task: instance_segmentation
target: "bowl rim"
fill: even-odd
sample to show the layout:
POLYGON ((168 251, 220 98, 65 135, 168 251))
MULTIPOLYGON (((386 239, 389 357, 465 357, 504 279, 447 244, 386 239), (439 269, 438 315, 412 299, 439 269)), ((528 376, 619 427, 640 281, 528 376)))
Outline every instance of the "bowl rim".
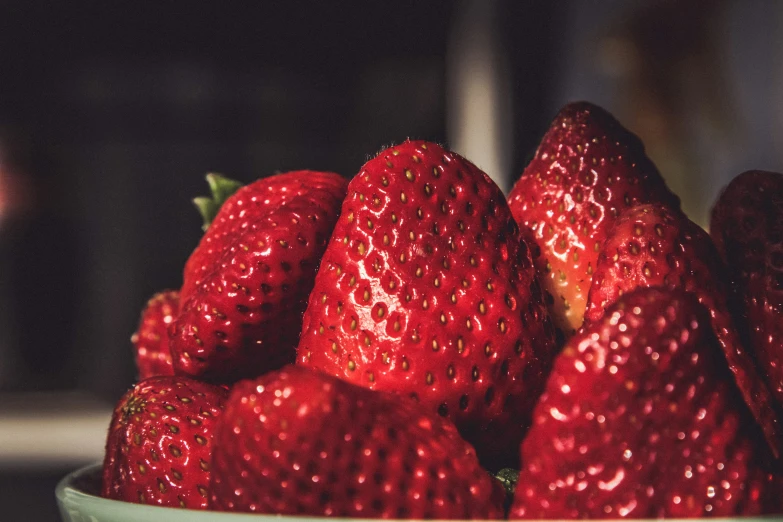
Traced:
MULTIPOLYGON (((215 515, 220 515, 220 521, 231 521, 244 522, 270 520, 269 521, 323 522, 328 519, 355 522, 378 522, 379 519, 329 517, 319 516, 307 516, 272 514, 237 513, 221 511, 184 509, 172 507, 145 505, 108 499, 86 492, 75 486, 74 482, 84 476, 94 474, 102 468, 102 462, 97 462, 79 468, 65 475, 58 483, 55 488, 55 496, 62 510, 65 503, 83 505, 87 507, 93 506, 106 511, 120 503, 126 508, 133 509, 137 517, 153 520, 172 512, 186 513, 191 522, 215 522, 215 515)), ((766 516, 711 518, 711 522, 783 522, 783 515, 766 516)), ((693 519, 673 519, 664 519, 668 522, 692 522, 693 519)), ((568 522, 555 519, 548 519, 540 522, 568 522)), ((633 522, 634 519, 626 519, 626 522, 633 522)), ((635 519, 642 521, 651 519, 635 519)), ((399 522, 411 522, 408 520, 399 522)))

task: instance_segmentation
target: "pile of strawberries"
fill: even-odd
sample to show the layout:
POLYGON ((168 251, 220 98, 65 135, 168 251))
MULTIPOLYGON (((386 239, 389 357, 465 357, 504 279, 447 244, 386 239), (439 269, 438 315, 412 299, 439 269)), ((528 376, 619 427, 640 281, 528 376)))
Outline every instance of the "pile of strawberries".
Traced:
POLYGON ((408 141, 381 151, 349 182, 334 173, 299 171, 268 177, 243 187, 219 176, 208 176, 214 197, 196 200, 207 220, 203 238, 186 263, 181 290, 163 292, 150 299, 134 337, 140 381, 117 405, 107 439, 102 495, 109 498, 165 506, 263 513, 395 518, 633 518, 755 515, 783 512, 783 474, 778 460, 783 446, 783 175, 757 171, 741 174, 725 189, 713 210, 710 236, 685 216, 639 141, 602 108, 576 102, 561 109, 508 199, 481 169, 435 143, 408 141))

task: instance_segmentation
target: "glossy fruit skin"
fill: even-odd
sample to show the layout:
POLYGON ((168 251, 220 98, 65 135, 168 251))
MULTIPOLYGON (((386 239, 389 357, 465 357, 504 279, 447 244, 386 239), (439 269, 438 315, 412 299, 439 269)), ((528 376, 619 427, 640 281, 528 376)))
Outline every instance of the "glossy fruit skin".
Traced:
POLYGON ((745 288, 743 296, 745 321, 748 341, 760 365, 761 372, 765 374, 767 382, 775 396, 779 406, 783 406, 783 289, 771 276, 760 278, 753 278, 745 288))
POLYGON ((211 509, 289 515, 307 515, 374 518, 503 519, 503 487, 480 467, 473 448, 460 438, 452 423, 419 408, 414 402, 394 395, 371 391, 302 366, 290 366, 251 381, 244 381, 234 386, 223 419, 216 432, 210 503, 211 509))
POLYGON ((347 182, 337 174, 308 171, 296 171, 262 179, 241 188, 225 202, 186 265, 182 295, 182 309, 170 332, 174 368, 177 373, 216 383, 229 383, 256 376, 294 361, 303 312, 323 253, 339 213, 347 182))
POLYGON ((489 469, 516 463, 519 444, 554 352, 554 329, 549 319, 527 246, 517 238, 517 226, 498 187, 472 163, 436 144, 420 141, 408 141, 383 151, 367 163, 350 183, 340 218, 326 252, 304 316, 302 336, 297 351, 297 362, 374 390, 384 390, 415 398, 426 408, 452 419, 489 469))
POLYGON ((740 395, 713 336, 708 315, 691 293, 644 287, 622 297, 602 318, 571 339, 555 362, 547 388, 535 410, 534 423, 522 446, 522 469, 510 518, 641 518, 755 515, 775 510, 779 494, 773 487, 775 478, 761 465, 769 459, 759 431, 740 395))
POLYGON ((107 439, 101 496, 115 500, 163 506, 203 509, 207 508, 213 433, 228 394, 226 389, 183 377, 171 376, 159 376, 142 381, 124 395, 115 408, 107 439))
POLYGON ((608 230, 607 237, 598 259, 585 315, 585 322, 599 321, 607 307, 635 288, 660 286, 681 289, 693 293, 709 312, 712 327, 742 393, 756 418, 763 427, 768 440, 777 455, 781 449, 780 431, 773 396, 758 372, 752 355, 744 348, 729 310, 726 269, 712 241, 707 233, 680 213, 656 204, 645 204, 624 210, 608 230))
POLYGON ((171 353, 169 347, 168 328, 178 313, 179 309, 179 292, 174 290, 166 290, 156 294, 149 299, 142 313, 137 330, 131 337, 131 341, 134 347, 135 361, 138 373, 138 380, 142 380, 159 375, 174 375, 171 353))
POLYGON ((756 356, 779 403, 783 404, 783 174, 763 171, 748 171, 737 176, 723 191, 712 212, 710 232, 729 268, 733 287, 733 299, 734 311, 749 347, 756 356))
POLYGON ((544 289, 554 297, 550 310, 555 323, 568 337, 581 326, 587 298, 598 255, 611 223, 622 210, 643 202, 659 202, 673 209, 679 209, 679 199, 668 190, 663 179, 647 156, 640 140, 627 130, 604 109, 586 102, 575 102, 562 108, 543 137, 534 157, 510 193, 508 199, 511 210, 523 233, 536 244, 540 253, 535 259, 537 269, 541 273, 544 289))

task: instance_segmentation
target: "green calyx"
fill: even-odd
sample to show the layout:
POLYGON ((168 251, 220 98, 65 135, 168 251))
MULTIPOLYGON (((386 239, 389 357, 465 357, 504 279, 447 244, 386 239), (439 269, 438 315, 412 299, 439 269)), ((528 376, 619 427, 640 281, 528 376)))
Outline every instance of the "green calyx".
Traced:
POLYGON ((224 202, 242 186, 242 183, 225 177, 219 174, 214 173, 210 173, 205 176, 211 192, 211 197, 204 196, 194 198, 193 201, 204 221, 202 228, 205 232, 217 214, 224 202))
POLYGON ((495 474, 495 478, 500 481, 506 490, 507 494, 511 497, 513 497, 516 485, 518 481, 520 472, 519 470, 512 469, 508 468, 504 468, 499 471, 495 474))

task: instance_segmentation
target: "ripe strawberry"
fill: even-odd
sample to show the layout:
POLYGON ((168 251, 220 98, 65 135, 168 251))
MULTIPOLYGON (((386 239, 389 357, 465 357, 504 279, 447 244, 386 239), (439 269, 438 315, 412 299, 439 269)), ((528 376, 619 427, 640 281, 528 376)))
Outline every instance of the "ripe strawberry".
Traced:
POLYGON ((765 374, 767 382, 777 400, 779 405, 783 405, 783 281, 776 278, 781 276, 768 275, 765 277, 753 278, 745 288, 744 297, 744 317, 740 319, 745 322, 749 346, 758 360, 761 370, 765 374))
POLYGON ((473 448, 460 438, 453 424, 421 409, 410 400, 368 390, 307 368, 290 366, 252 381, 244 381, 235 386, 227 403, 224 415, 215 433, 210 505, 211 509, 290 515, 320 515, 341 517, 438 519, 503 518, 504 488, 480 467, 473 448))
POLYGON ((482 171, 460 156, 433 143, 408 141, 385 150, 366 163, 350 184, 339 221, 326 252, 303 321, 302 337, 297 352, 297 362, 376 390, 391 391, 418 399, 425 407, 453 420, 487 466, 496 467, 517 455, 519 444, 553 354, 553 331, 526 244, 518 240, 518 229, 499 189, 482 171))
POLYGON ((226 389, 177 376, 158 376, 141 382, 123 396, 115 408, 108 434, 103 472, 102 496, 111 499, 155 505, 203 509, 207 508, 207 488, 209 484, 213 431, 228 393, 226 389))
POLYGON ((534 424, 522 445, 522 467, 510 518, 643 518, 754 515, 773 509, 778 492, 770 487, 774 479, 761 465, 767 456, 758 428, 750 417, 713 336, 707 314, 691 294, 648 287, 625 295, 600 320, 572 338, 556 361, 546 389, 534 412, 534 424))
POLYGON ((585 102, 568 104, 559 112, 539 146, 534 157, 509 195, 509 205, 524 234, 531 237, 542 254, 535 259, 537 269, 544 279, 544 288, 555 298, 549 310, 556 324, 568 336, 581 326, 587 298, 599 251, 606 236, 606 231, 621 210, 641 202, 661 202, 675 209, 679 208, 679 199, 669 191, 655 167, 647 157, 641 142, 603 109, 585 102))
POLYGON ((740 389, 754 414, 764 428, 767 438, 776 452, 780 449, 779 431, 770 391, 759 377, 753 359, 743 347, 728 309, 725 283, 725 269, 709 236, 699 227, 681 214, 659 205, 638 205, 622 212, 608 230, 607 237, 597 262, 589 295, 585 317, 586 321, 598 321, 603 317, 605 309, 621 296, 637 287, 665 286, 671 288, 681 288, 694 294, 709 311, 713 329, 740 389))
POLYGON ((749 346, 756 356, 779 403, 783 403, 783 174, 760 171, 750 171, 737 176, 722 193, 713 211, 711 222, 711 233, 721 253, 727 261, 734 286, 736 316, 745 334, 749 346))
POLYGON ((245 377, 252 377, 294 361, 295 349, 301 327, 301 319, 321 257, 338 215, 347 182, 337 174, 307 171, 297 171, 262 179, 240 189, 226 200, 186 266, 181 311, 170 331, 174 368, 178 373, 218 383, 229 383, 245 377))
POLYGON ((179 292, 171 290, 167 290, 156 294, 149 300, 142 313, 138 328, 131 338, 135 351, 136 366, 139 374, 138 379, 143 380, 156 375, 173 375, 173 370, 171 353, 169 349, 168 328, 179 310, 179 292))

